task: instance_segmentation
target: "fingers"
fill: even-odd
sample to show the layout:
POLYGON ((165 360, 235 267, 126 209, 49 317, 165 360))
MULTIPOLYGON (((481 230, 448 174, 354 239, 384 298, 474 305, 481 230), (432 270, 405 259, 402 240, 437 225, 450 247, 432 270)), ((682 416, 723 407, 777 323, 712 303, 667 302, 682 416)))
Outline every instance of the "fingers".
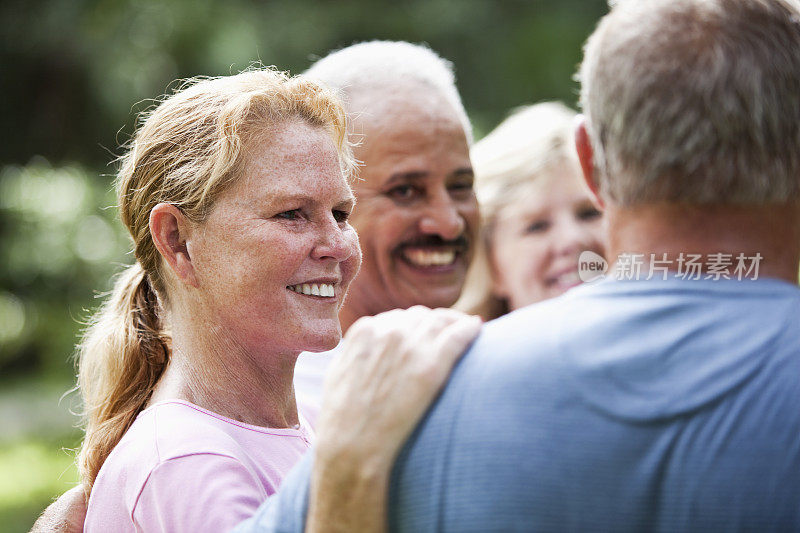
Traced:
POLYGON ((33 526, 31 533, 57 532, 62 533, 82 533, 87 507, 86 495, 81 484, 67 491, 46 509, 33 526))
POLYGON ((336 364, 330 370, 331 381, 343 379, 355 381, 357 375, 369 375, 372 380, 379 379, 399 381, 416 377, 424 380, 426 374, 433 374, 427 378, 444 379, 459 356, 479 332, 481 320, 450 309, 433 310, 420 306, 416 306, 406 310, 395 310, 372 317, 359 319, 348 331, 336 364))
POLYGON ((408 368, 408 375, 404 377, 405 371, 398 371, 398 375, 407 379, 403 385, 416 397, 416 404, 408 407, 415 422, 422 416, 438 393, 446 383, 455 364, 463 354, 465 349, 479 333, 482 323, 478 317, 469 316, 450 310, 437 310, 425 317, 419 317, 427 322, 418 326, 419 334, 409 342, 409 352, 403 362, 408 368))
POLYGON ((463 316, 457 318, 439 332, 434 347, 435 358, 441 363, 443 369, 449 374, 455 364, 461 357, 467 348, 477 336, 481 329, 483 322, 478 316, 463 316))
POLYGON ((419 306, 403 311, 393 311, 356 322, 347 335, 339 355, 329 371, 326 381, 320 422, 334 426, 334 419, 348 418, 347 422, 339 420, 335 425, 348 424, 356 430, 372 431, 364 428, 391 428, 393 434, 400 435, 410 432, 446 381, 455 363, 480 330, 481 319, 447 309, 432 310, 419 306))

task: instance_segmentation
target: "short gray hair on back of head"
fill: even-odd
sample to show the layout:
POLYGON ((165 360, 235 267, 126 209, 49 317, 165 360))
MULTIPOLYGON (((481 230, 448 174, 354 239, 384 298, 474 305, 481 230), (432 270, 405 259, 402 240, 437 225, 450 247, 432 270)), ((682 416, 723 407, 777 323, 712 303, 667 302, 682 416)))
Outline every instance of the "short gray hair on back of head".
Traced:
POLYGON ((800 195, 800 3, 796 0, 619 0, 588 40, 580 73, 581 101, 594 151, 600 186, 605 195, 622 205, 668 202, 695 205, 759 205, 796 200, 800 195))
POLYGON ((455 84, 454 66, 427 46, 401 41, 384 41, 377 40, 354 44, 333 52, 315 62, 303 75, 321 82, 342 92, 347 104, 354 93, 366 89, 392 90, 398 84, 405 81, 417 82, 430 87, 451 104, 464 128, 469 143, 473 140, 471 124, 455 84))

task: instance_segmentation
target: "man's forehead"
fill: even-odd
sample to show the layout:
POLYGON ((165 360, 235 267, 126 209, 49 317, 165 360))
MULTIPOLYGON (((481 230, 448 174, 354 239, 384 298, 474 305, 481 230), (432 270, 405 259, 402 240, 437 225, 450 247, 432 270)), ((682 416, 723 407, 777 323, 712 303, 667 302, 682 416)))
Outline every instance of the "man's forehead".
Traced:
POLYGON ((349 89, 348 113, 352 116, 350 129, 351 139, 355 143, 354 154, 364 165, 360 172, 360 179, 354 183, 355 191, 379 187, 394 177, 409 176, 420 180, 431 173, 443 171, 448 174, 464 168, 470 168, 468 143, 459 116, 442 95, 430 86, 422 83, 406 81, 391 87, 383 83, 349 89))
POLYGON ((370 96, 368 100, 355 101, 348 111, 351 115, 350 132, 351 139, 355 144, 355 152, 397 151, 416 150, 411 146, 418 143, 421 149, 426 141, 425 137, 437 139, 447 137, 446 141, 456 144, 459 151, 468 151, 469 147, 466 133, 458 115, 444 98, 435 95, 431 98, 417 94, 400 94, 394 93, 385 98, 370 96), (395 146, 400 142, 404 146, 395 146))
POLYGON ((365 134, 360 146, 355 148, 353 155, 363 163, 357 184, 371 185, 380 182, 385 182, 394 176, 407 177, 406 181, 426 179, 430 175, 462 173, 465 169, 471 173, 471 163, 469 157, 469 148, 463 135, 459 130, 451 128, 450 132, 433 132, 429 129, 408 126, 401 129, 374 128, 365 130, 365 134))
POLYGON ((388 103, 394 103, 400 101, 429 102, 444 99, 441 90, 426 82, 412 79, 398 79, 394 80, 377 80, 372 83, 362 83, 356 86, 347 87, 346 104, 349 111, 369 110, 385 108, 388 103))
POLYGON ((461 124, 459 115, 448 100, 437 90, 427 84, 403 82, 396 86, 376 85, 350 90, 347 108, 356 130, 360 127, 396 127, 402 118, 405 124, 415 124, 417 120, 454 122, 461 124))

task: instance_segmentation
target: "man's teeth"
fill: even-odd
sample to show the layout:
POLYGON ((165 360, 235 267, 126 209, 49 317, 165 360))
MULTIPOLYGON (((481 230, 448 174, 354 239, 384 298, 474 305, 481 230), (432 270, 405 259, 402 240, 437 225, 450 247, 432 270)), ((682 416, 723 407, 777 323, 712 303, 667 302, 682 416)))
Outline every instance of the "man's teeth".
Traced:
POLYGON ((295 292, 308 295, 327 297, 333 297, 335 293, 333 284, 297 284, 299 285, 288 286, 287 288, 295 292))
POLYGON ((407 260, 412 263, 419 266, 440 266, 452 264, 456 258, 456 252, 452 250, 444 251, 435 251, 412 249, 404 249, 404 255, 407 260))

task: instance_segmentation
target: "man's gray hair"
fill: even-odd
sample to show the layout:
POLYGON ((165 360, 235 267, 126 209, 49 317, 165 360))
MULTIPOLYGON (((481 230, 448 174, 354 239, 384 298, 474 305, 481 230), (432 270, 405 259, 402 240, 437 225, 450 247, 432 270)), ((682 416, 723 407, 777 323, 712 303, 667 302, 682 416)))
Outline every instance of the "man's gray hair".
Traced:
POLYGON ((595 162, 602 193, 622 205, 664 202, 692 204, 756 205, 796 200, 800 193, 800 4, 797 0, 619 0, 588 40, 579 76, 582 85, 581 100, 595 154, 595 162))
POLYGON ((313 64, 304 75, 324 83, 342 92, 348 105, 354 93, 376 88, 382 91, 391 91, 404 82, 409 81, 420 83, 433 89, 452 105, 464 128, 468 141, 472 142, 472 127, 456 87, 453 65, 426 46, 400 41, 370 41, 355 44, 333 52, 313 64))

